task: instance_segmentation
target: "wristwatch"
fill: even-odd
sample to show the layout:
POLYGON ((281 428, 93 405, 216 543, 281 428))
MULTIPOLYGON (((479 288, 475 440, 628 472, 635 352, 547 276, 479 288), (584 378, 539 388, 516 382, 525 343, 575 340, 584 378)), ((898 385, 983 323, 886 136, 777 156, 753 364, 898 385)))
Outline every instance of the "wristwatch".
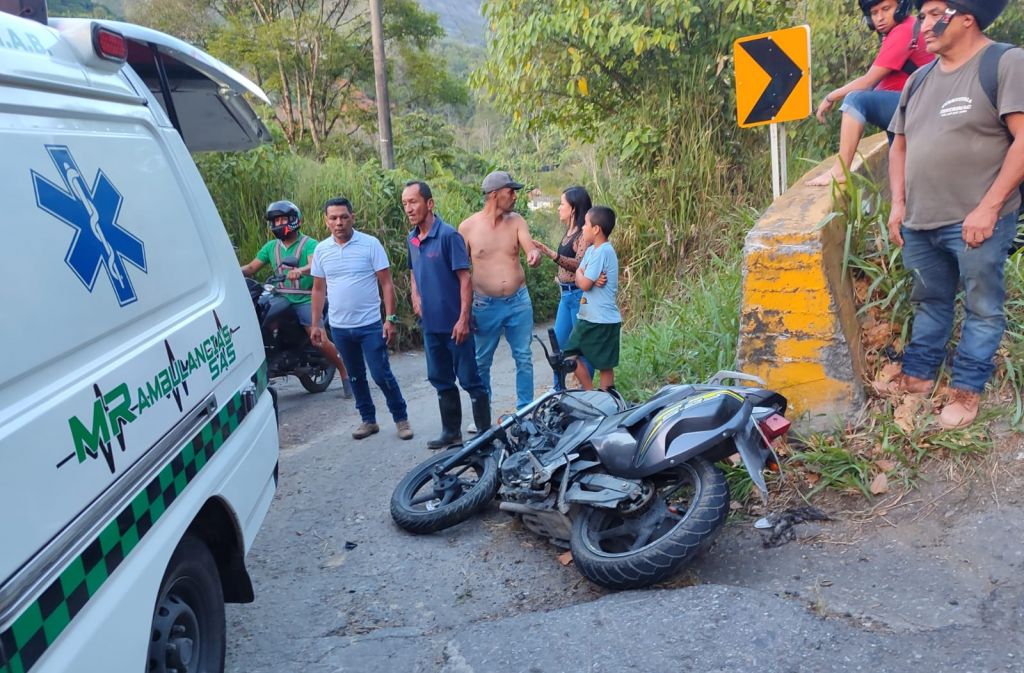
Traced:
POLYGON ((398 322, 398 318, 397 314, 393 314, 386 316, 385 320, 392 323, 396 323, 398 322))

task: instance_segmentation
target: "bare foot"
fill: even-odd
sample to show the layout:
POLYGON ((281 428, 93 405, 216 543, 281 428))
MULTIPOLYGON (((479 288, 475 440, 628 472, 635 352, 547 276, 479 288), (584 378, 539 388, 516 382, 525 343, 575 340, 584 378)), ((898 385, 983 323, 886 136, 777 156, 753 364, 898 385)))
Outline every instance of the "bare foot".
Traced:
POLYGON ((845 176, 841 171, 837 175, 834 168, 832 170, 824 174, 818 176, 805 182, 805 185, 810 186, 828 186, 834 182, 838 184, 844 184, 846 179, 845 176))

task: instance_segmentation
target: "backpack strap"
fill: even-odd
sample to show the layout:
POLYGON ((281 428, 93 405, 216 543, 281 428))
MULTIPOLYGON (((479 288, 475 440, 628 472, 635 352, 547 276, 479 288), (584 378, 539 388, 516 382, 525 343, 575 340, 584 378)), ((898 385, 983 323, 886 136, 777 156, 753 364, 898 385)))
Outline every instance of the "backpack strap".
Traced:
POLYGON ((937 64, 938 60, 936 59, 917 69, 916 73, 916 77, 911 77, 906 84, 907 91, 905 97, 900 105, 900 111, 901 115, 905 115, 906 109, 912 96, 920 87, 925 78, 937 64))
POLYGON ((999 63, 1004 53, 1010 49, 1014 48, 1014 45, 1006 43, 995 43, 987 47, 982 55, 979 67, 979 79, 982 87, 993 107, 998 111, 998 92, 999 88, 998 73, 999 63))

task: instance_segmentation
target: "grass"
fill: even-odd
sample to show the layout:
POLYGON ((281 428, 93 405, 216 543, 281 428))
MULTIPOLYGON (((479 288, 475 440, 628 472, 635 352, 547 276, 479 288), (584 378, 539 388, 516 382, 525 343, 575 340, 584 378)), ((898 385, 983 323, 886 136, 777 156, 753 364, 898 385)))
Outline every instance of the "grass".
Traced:
MULTIPOLYGON (((989 452, 995 444, 995 429, 1007 425, 1019 432, 1024 416, 1022 397, 1024 372, 1019 364, 1024 353, 1024 263, 1019 252, 1006 263, 1007 295, 1006 310, 1008 326, 983 411, 973 425, 957 430, 942 430, 935 420, 942 403, 942 394, 921 402, 909 396, 898 400, 869 400, 859 417, 829 431, 794 437, 785 462, 787 469, 798 472, 806 489, 805 498, 828 488, 872 498, 871 484, 880 473, 908 488, 913 486, 923 464, 937 458, 964 466, 975 456, 989 452)), ((839 213, 846 221, 845 266, 853 278, 870 380, 900 355, 911 333, 912 309, 910 301, 911 276, 902 265, 900 248, 887 239, 888 204, 875 185, 862 176, 852 175, 841 195, 839 213)), ((964 313, 960 308, 953 337, 957 337, 964 313)), ((948 372, 940 373, 939 388, 948 383, 948 372)))

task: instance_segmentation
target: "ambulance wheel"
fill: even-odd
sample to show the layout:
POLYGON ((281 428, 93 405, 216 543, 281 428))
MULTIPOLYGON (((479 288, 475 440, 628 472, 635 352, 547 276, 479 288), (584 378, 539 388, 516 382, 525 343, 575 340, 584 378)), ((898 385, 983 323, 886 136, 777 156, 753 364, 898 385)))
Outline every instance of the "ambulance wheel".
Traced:
POLYGON ((311 374, 303 374, 298 377, 301 384, 309 393, 320 393, 326 391, 335 375, 336 370, 333 366, 327 365, 322 368, 312 371, 311 374))
POLYGON ((147 673, 223 673, 226 648, 225 611, 221 581, 215 561, 209 549, 200 538, 187 534, 175 550, 164 576, 153 615, 147 669, 147 673))

